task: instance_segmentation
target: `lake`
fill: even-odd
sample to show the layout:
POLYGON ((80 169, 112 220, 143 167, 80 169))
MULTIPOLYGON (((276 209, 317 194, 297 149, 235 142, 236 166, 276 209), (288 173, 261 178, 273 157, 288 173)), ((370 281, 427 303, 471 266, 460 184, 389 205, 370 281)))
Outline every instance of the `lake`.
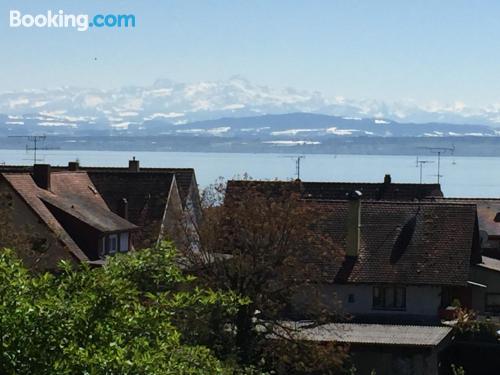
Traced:
MULTIPOLYGON (((82 151, 53 150, 39 152, 40 162, 56 165, 66 165, 68 161, 79 159, 82 166, 128 166, 128 160, 134 156, 139 159, 142 167, 195 167, 198 183, 203 187, 213 182, 219 177, 229 178, 247 173, 255 179, 288 179, 296 177, 296 163, 293 155, 273 154, 155 152, 109 151, 82 151)), ((301 179, 305 181, 339 181, 382 182, 385 174, 391 174, 393 182, 409 182, 418 183, 420 178, 420 169, 416 163, 416 156, 366 155, 336 155, 316 154, 306 156, 301 162, 301 179)), ((500 197, 500 157, 454 157, 441 157, 441 182, 444 195, 450 197, 500 197)), ((33 156, 24 150, 0 150, 0 163, 13 164, 32 164, 33 156)), ((423 164, 423 182, 437 182, 437 157, 430 155, 424 158, 434 163, 423 164)))

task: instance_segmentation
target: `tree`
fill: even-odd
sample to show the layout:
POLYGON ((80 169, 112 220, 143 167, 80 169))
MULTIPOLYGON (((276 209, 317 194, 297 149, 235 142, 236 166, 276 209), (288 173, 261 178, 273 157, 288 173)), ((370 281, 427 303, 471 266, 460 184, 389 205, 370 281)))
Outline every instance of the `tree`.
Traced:
POLYGON ((208 286, 247 296, 251 302, 240 306, 233 322, 237 354, 243 363, 258 363, 263 360, 267 361, 266 366, 284 373, 319 371, 323 373, 335 372, 340 368, 345 357, 345 348, 336 344, 313 345, 296 339, 289 325, 282 324, 284 320, 305 316, 317 324, 337 318, 339 312, 329 310, 321 303, 319 289, 321 278, 317 260, 323 257, 331 257, 339 254, 328 237, 319 230, 322 216, 317 213, 313 205, 300 199, 299 185, 275 183, 268 187, 247 180, 243 187, 225 194, 225 184, 218 182, 203 193, 204 212, 202 224, 198 228, 200 243, 193 247, 185 254, 191 266, 197 268, 200 279, 208 286), (296 311, 292 302, 301 290, 310 290, 307 311, 296 311), (314 292, 318 292, 318 299, 314 298, 314 292))
POLYGON ((193 333, 188 338, 182 334, 190 330, 199 330, 200 336, 205 332, 199 327, 207 324, 203 320, 215 310, 223 316, 232 316, 245 301, 233 293, 221 293, 209 289, 191 288, 192 278, 184 276, 175 261, 175 249, 167 244, 160 248, 114 256, 105 267, 92 269, 85 265, 76 269, 67 263, 63 264, 59 274, 31 274, 9 249, 0 251, 0 325, 2 341, 0 348, 0 374, 231 374, 246 371, 218 359, 211 350, 201 345, 193 333), (198 319, 187 323, 194 315, 198 319))

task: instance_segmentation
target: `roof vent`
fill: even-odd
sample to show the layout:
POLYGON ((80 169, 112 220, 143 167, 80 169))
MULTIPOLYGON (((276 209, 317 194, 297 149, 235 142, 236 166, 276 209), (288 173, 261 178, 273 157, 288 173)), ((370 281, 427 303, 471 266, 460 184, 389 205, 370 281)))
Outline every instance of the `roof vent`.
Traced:
POLYGON ((390 174, 386 174, 384 177, 384 184, 391 184, 392 181, 391 176, 390 174))

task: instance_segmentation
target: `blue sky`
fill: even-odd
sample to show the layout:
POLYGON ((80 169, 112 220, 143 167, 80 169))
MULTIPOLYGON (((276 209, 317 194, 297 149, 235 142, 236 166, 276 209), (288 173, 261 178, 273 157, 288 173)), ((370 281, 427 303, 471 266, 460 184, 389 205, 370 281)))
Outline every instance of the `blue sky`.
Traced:
POLYGON ((2 0, 0 6, 0 91, 61 86, 116 87, 127 85, 149 85, 159 77, 185 82, 226 79, 234 75, 241 75, 255 83, 277 87, 290 87, 321 92, 329 97, 340 96, 356 99, 369 98, 389 101, 412 99, 418 103, 462 101, 471 106, 483 106, 500 102, 500 2, 484 0, 479 2, 452 0, 419 1, 245 0, 2 0), (137 28, 125 30, 93 30, 83 33, 72 30, 38 29, 9 29, 8 16, 11 8, 34 14, 62 9, 67 13, 134 13, 137 18, 137 28))

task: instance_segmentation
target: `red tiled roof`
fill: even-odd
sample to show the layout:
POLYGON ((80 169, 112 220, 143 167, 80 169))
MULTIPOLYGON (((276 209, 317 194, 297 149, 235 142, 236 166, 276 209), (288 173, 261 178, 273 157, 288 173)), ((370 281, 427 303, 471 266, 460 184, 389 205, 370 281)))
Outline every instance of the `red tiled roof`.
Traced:
POLYGON ((47 226, 65 245, 73 256, 80 261, 88 261, 88 258, 63 228, 43 202, 39 199, 40 190, 44 190, 39 188, 38 188, 29 174, 5 174, 1 174, 5 179, 35 213, 47 226))
POLYGON ((87 257, 64 229, 51 211, 53 206, 61 210, 103 233, 135 230, 136 226, 110 211, 85 172, 51 172, 51 190, 40 189, 36 184, 29 173, 3 173, 2 175, 12 187, 43 221, 63 242, 74 255, 81 261, 88 261, 87 257))
MULTIPOLYGON (((140 168, 139 172, 132 172, 126 167, 95 167, 79 166, 79 170, 88 172, 91 179, 95 182, 101 181, 103 177, 102 176, 116 172, 127 173, 127 175, 132 175, 137 174, 144 177, 148 174, 163 175, 166 180, 170 179, 169 175, 175 175, 176 182, 179 190, 179 194, 184 207, 188 196, 193 184, 197 189, 196 184, 195 171, 191 168, 140 168)), ((0 172, 31 172, 33 167, 27 166, 0 166, 0 172)), ((69 168, 66 166, 52 166, 52 171, 64 171, 69 168)))

